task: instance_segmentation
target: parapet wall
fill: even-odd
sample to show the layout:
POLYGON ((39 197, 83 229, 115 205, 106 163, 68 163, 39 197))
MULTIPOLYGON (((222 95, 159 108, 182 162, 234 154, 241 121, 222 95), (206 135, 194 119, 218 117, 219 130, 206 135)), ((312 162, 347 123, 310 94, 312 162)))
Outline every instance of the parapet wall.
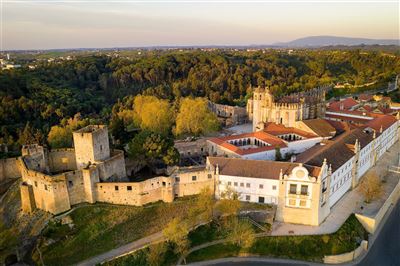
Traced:
MULTIPOLYGON (((50 212, 55 214, 63 212, 70 209, 70 203, 67 188, 65 175, 63 174, 55 176, 51 176, 37 171, 28 169, 25 161, 26 157, 21 157, 18 161, 22 177, 22 181, 31 186, 33 190, 33 194, 37 208, 50 212)), ((23 201, 28 199, 22 199, 23 201)))
POLYGON ((75 150, 71 148, 67 149, 54 149, 50 151, 48 155, 48 159, 49 165, 51 172, 56 172, 56 173, 74 170, 76 170, 75 150))
POLYGON ((126 172, 124 155, 123 151, 119 150, 114 150, 112 153, 110 158, 99 164, 97 166, 99 170, 99 176, 100 180, 106 181, 111 177, 113 181, 122 180, 127 177, 126 172))
POLYGON ((96 189, 97 201, 118 204, 139 206, 158 201, 171 202, 173 201, 173 179, 166 177, 158 177, 140 182, 118 182, 96 183, 96 189))
POLYGON ((5 179, 12 178, 17 178, 21 176, 20 172, 18 168, 18 158, 9 158, 7 159, 0 159, 0 182, 4 181, 5 179))

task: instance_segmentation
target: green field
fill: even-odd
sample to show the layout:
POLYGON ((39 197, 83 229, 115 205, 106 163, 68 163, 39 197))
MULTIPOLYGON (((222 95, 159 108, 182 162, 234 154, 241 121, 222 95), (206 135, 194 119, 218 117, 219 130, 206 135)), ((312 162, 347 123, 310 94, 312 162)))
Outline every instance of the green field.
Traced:
POLYGON ((190 262, 201 261, 227 257, 238 256, 242 252, 263 256, 285 258, 321 262, 324 255, 333 255, 345 253, 355 249, 360 241, 367 238, 367 232, 352 214, 337 232, 329 235, 301 236, 264 237, 258 238, 249 250, 241 250, 241 248, 231 244, 220 244, 212 246, 193 252, 188 256, 187 261, 190 262))
MULTIPOLYGON (((176 217, 184 217, 187 212, 189 198, 183 198, 171 203, 165 203, 159 202, 146 206, 140 207, 99 204, 84 206, 78 208, 70 214, 74 225, 72 229, 67 225, 62 225, 58 222, 52 222, 43 232, 44 239, 43 243, 55 242, 49 245, 42 244, 41 249, 42 254, 45 265, 70 265, 120 246, 162 230, 169 221, 176 217)), ((37 252, 33 257, 37 263, 39 259, 37 252)))

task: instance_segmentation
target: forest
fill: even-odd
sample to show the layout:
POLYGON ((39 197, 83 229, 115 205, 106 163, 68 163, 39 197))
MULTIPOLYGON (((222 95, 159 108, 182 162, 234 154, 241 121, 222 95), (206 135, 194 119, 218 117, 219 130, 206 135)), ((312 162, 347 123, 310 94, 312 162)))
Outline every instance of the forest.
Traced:
POLYGON ((383 84, 393 79, 400 70, 400 56, 374 51, 348 50, 298 50, 291 54, 283 50, 238 51, 230 50, 219 50, 205 51, 193 49, 189 50, 153 51, 129 56, 117 55, 119 53, 78 56, 71 60, 50 62, 44 61, 36 61, 34 70, 24 67, 17 69, 0 71, 0 144, 8 147, 9 153, 1 156, 10 156, 19 152, 20 145, 38 142, 47 145, 49 133, 54 126, 65 128, 72 124, 76 127, 92 123, 116 124, 116 113, 123 113, 123 108, 134 108, 126 102, 131 102, 135 95, 152 96, 165 101, 177 110, 177 105, 182 97, 203 97, 218 103, 244 106, 255 86, 267 86, 277 96, 292 92, 306 90, 322 85, 341 83, 357 85, 373 82, 383 84))

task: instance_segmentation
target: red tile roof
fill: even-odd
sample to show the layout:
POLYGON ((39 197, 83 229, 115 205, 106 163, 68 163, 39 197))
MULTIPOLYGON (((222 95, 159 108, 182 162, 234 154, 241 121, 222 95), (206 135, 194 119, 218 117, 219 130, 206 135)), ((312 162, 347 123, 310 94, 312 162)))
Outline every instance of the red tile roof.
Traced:
POLYGON ((305 120, 301 121, 309 128, 319 136, 324 137, 331 137, 335 135, 336 133, 336 129, 331 125, 330 125, 328 121, 324 119, 318 119, 313 119, 305 120))
POLYGON ((381 129, 381 126, 384 131, 398 121, 397 120, 394 116, 390 115, 386 115, 379 117, 367 123, 367 126, 377 131, 380 131, 380 127, 381 129))
POLYGON ((274 150, 277 147, 282 148, 287 147, 286 143, 281 139, 272 135, 262 131, 247 133, 244 134, 234 135, 223 137, 218 137, 209 139, 209 141, 213 142, 239 155, 243 155, 261 152, 270 150, 274 150), (242 139, 243 138, 255 138, 264 141, 272 146, 265 146, 254 148, 242 149, 242 148, 229 143, 227 142, 230 140, 242 139))
POLYGON ((286 134, 296 134, 303 137, 307 138, 311 138, 318 137, 317 135, 292 127, 286 127, 283 125, 270 122, 268 122, 264 124, 264 132, 276 136, 286 134))
POLYGON ((358 97, 359 100, 364 101, 371 101, 373 99, 373 95, 365 94, 360 94, 358 97))
POLYGON ((297 156, 296 161, 305 163, 311 165, 318 166, 322 165, 324 159, 327 159, 328 165, 329 163, 332 167, 333 172, 339 168, 354 156, 354 145, 357 139, 359 141, 361 148, 362 148, 369 144, 373 139, 373 134, 371 133, 365 132, 365 125, 364 127, 351 130, 344 133, 336 138, 335 140, 327 142, 325 145, 317 145, 297 156))
MULTIPOLYGON (((273 179, 278 180, 282 169, 282 174, 290 174, 293 169, 299 165, 299 163, 283 162, 274 161, 252 160, 243 159, 237 158, 213 157, 208 157, 210 164, 215 167, 218 165, 219 169, 219 173, 222 175, 232 176, 249 177, 254 178, 273 179)), ((321 169, 319 166, 303 165, 309 172, 309 175, 316 178, 319 176, 321 169)))
POLYGON ((335 111, 341 110, 341 106, 343 106, 343 110, 348 110, 355 106, 359 104, 357 101, 350 97, 340 101, 336 101, 330 104, 328 109, 333 110, 337 110, 335 111))

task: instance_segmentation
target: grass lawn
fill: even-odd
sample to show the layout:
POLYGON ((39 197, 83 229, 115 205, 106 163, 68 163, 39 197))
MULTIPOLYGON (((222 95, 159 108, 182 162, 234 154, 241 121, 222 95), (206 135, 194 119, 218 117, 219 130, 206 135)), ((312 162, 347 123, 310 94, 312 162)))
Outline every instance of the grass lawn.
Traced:
POLYGON ((221 244, 202 249, 194 252, 189 255, 187 259, 188 262, 201 261, 234 256, 238 256, 240 252, 250 253, 256 255, 275 257, 295 259, 321 262, 324 255, 332 255, 344 253, 353 250, 358 246, 358 242, 363 239, 367 239, 367 232, 352 214, 337 232, 329 235, 301 236, 264 237, 258 238, 249 250, 242 250, 237 246, 230 244, 221 244))
MULTIPOLYGON (((190 198, 183 198, 171 203, 158 202, 147 206, 140 207, 99 204, 84 206, 73 211, 70 215, 75 226, 71 229, 66 225, 62 225, 59 223, 50 223, 43 233, 47 240, 55 240, 55 243, 40 246, 45 265, 70 265, 130 242, 160 231, 175 217, 181 217, 185 216, 189 207, 188 203, 190 198)), ((38 254, 34 254, 33 258, 38 262, 38 254)))

